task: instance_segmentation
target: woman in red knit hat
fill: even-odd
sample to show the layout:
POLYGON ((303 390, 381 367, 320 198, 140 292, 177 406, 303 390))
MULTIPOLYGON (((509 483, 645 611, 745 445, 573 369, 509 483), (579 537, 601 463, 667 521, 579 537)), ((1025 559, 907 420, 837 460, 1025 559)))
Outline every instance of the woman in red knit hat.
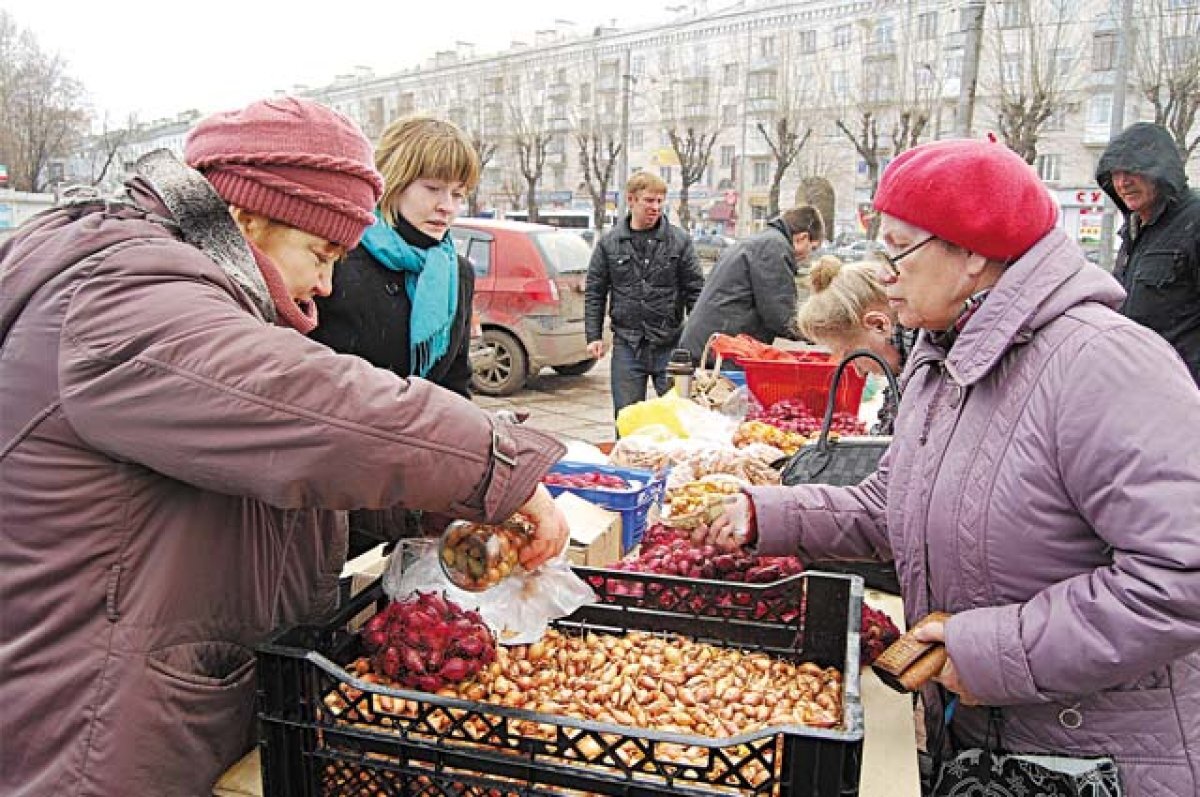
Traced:
MULTIPOLYGON (((1112 276, 1092 265, 1056 223, 1056 205, 1029 165, 1001 144, 953 139, 920 146, 902 154, 886 169, 875 198, 885 250, 878 273, 899 323, 922 331, 907 366, 893 442, 875 474, 852 488, 813 486, 749 488, 700 539, 727 545, 750 544, 761 554, 896 562, 909 625, 938 610, 951 616, 916 632, 926 641, 944 642, 949 661, 921 692, 936 762, 970 748, 1082 758, 1068 765, 1089 772, 1094 793, 1140 796, 1200 794, 1200 574, 1200 451, 1193 432, 1200 427, 1200 395, 1180 359, 1158 335, 1115 312, 1125 294, 1112 276)), ((938 769, 951 780, 965 770, 938 769)))
POLYGON ((0 625, 0 791, 6 795, 201 795, 253 744, 254 645, 278 625, 314 621, 335 607, 346 546, 345 509, 399 505, 495 522, 524 511, 538 527, 523 563, 534 568, 566 545, 566 522, 539 481, 564 448, 549 436, 501 422, 459 397, 422 380, 407 380, 306 338, 315 320, 312 299, 330 292, 330 269, 371 223, 382 186, 369 143, 348 119, 314 102, 284 97, 202 120, 186 140, 185 165, 163 150, 144 157, 121 198, 85 198, 33 218, 0 248, 0 380, 6 394, 0 420, 0 596, 4 620, 0 625))

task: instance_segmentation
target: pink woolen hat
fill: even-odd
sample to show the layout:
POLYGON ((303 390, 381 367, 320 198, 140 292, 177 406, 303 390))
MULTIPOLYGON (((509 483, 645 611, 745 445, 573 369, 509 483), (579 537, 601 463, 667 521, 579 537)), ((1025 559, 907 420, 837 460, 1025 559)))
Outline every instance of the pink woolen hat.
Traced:
POLYGON ((954 139, 927 143, 904 152, 889 164, 880 180, 873 203, 876 210, 923 229, 944 240, 997 261, 1012 262, 1025 253, 1056 224, 1057 205, 1032 168, 1005 145, 990 141, 954 139))
POLYGON ((287 97, 256 102, 240 110, 215 114, 201 121, 188 135, 184 152, 186 163, 202 172, 224 201, 349 248, 355 247, 365 229, 374 222, 373 210, 382 193, 383 181, 373 165, 373 147, 352 121, 317 102, 287 97))

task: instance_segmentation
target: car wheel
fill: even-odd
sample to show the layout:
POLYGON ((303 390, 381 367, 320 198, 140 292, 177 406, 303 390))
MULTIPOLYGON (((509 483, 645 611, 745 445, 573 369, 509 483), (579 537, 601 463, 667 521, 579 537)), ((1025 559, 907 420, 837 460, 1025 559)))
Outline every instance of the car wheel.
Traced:
POLYGON ((527 356, 520 342, 510 333, 496 329, 485 329, 482 336, 483 343, 493 348, 494 356, 491 366, 474 372, 472 376, 472 387, 478 393, 490 396, 508 396, 520 390, 525 384, 527 376, 527 356))
POLYGON ((586 374, 594 368, 598 361, 590 358, 579 362, 571 364, 552 366, 554 371, 560 375, 569 376, 578 376, 586 374))

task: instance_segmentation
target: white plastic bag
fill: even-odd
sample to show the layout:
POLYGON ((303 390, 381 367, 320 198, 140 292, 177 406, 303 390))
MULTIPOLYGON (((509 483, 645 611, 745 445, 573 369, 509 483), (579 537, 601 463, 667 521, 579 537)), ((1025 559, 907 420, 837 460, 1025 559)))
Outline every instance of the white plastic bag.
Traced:
POLYGON ((395 601, 417 592, 442 592, 447 599, 467 610, 477 610, 501 644, 530 644, 541 639, 551 620, 571 614, 582 606, 597 602, 594 591, 572 571, 565 551, 530 574, 520 569, 496 586, 483 592, 469 592, 458 588, 451 583, 441 566, 438 555, 439 539, 414 539, 401 541, 391 555, 383 580, 384 592, 395 601))

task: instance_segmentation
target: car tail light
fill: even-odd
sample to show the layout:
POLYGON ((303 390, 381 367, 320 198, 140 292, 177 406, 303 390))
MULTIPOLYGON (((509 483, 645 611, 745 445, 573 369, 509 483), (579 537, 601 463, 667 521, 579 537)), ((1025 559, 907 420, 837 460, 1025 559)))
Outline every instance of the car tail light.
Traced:
POLYGON ((526 282, 523 287, 523 292, 527 297, 533 301, 541 303, 557 303, 560 297, 557 285, 552 279, 539 279, 526 282))

